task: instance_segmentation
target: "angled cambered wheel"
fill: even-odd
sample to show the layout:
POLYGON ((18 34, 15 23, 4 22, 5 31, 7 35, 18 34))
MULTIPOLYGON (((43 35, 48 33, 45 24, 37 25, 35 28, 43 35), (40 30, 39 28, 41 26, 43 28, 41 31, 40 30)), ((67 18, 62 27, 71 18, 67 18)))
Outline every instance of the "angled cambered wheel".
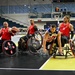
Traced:
POLYGON ((57 47, 55 43, 50 44, 52 45, 49 44, 48 46, 50 47, 48 48, 47 49, 50 56, 53 55, 54 59, 55 58, 57 50, 57 47))
POLYGON ((27 41, 29 51, 34 54, 37 54, 37 52, 42 46, 43 39, 41 34, 37 31, 36 31, 34 36, 32 36, 29 40, 28 38, 28 43, 27 41))
POLYGON ((70 42, 70 47, 73 55, 75 58, 75 40, 72 42, 70 42))
POLYGON ((35 40, 39 42, 39 44, 37 48, 38 51, 42 46, 43 42, 43 38, 39 31, 36 31, 35 34, 34 39, 35 37, 35 40))
POLYGON ((5 41, 4 41, 2 45, 2 49, 4 54, 8 56, 14 56, 16 53, 16 47, 15 43, 9 40, 5 41))

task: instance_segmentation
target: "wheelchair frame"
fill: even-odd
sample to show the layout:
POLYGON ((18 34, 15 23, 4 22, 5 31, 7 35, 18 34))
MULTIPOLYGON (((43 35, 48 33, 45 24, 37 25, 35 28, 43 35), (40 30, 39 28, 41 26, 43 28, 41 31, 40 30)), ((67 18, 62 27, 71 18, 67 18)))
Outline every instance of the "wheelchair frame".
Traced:
MULTIPOLYGON (((68 54, 75 57, 75 50, 74 50, 74 45, 73 46, 71 41, 69 43, 67 43, 65 47, 63 47, 63 52, 65 50, 65 55, 62 55, 65 56, 65 59, 68 57, 68 54), (70 45, 70 47, 69 46, 70 45), (70 53, 70 52, 72 52, 70 53), (72 54, 71 54, 72 53, 72 54)), ((50 51, 48 51, 49 52, 49 55, 53 55, 53 58, 56 58, 56 56, 59 56, 56 53, 58 49, 56 45, 54 42, 51 44, 51 46, 50 46, 50 51), (50 54, 50 52, 52 50, 52 54, 50 54)))
MULTIPOLYGON (((42 47, 42 43, 43 43, 43 38, 39 31, 37 31, 35 33, 34 36, 31 36, 30 38, 28 38, 27 42, 26 42, 26 47, 25 47, 26 49, 21 49, 19 48, 19 42, 18 42, 18 48, 20 52, 22 53, 26 51, 29 51, 30 53, 32 53, 32 54, 37 54, 37 51, 42 47), (40 38, 41 38, 41 43, 40 46, 37 48, 34 47, 34 48, 32 48, 32 45, 37 46, 37 44, 35 42, 38 42, 38 39, 35 36, 39 34, 40 38), (35 40, 35 42, 33 43, 31 41, 35 40), (35 50, 32 50, 32 49, 35 49, 35 50)), ((23 39, 24 40, 24 39, 23 39)), ((25 42, 24 42, 25 43, 25 42)), ((39 44, 38 45, 39 45, 39 44)))

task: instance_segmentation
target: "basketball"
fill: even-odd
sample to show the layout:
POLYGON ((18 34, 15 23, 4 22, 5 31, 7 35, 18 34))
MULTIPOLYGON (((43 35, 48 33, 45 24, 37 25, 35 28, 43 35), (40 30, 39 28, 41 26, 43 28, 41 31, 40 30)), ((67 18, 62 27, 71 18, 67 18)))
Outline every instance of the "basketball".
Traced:
POLYGON ((13 26, 11 30, 13 33, 19 32, 19 29, 17 27, 13 26))

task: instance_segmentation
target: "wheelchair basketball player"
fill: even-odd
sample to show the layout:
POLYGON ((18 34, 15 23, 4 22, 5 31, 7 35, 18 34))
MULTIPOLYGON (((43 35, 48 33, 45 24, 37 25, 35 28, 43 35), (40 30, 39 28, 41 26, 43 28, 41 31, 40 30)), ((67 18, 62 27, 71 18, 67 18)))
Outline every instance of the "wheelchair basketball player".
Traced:
POLYGON ((63 50, 62 47, 64 47, 64 44, 68 43, 70 40, 71 42, 74 35, 74 30, 73 26, 70 22, 70 16, 66 15, 65 17, 64 15, 63 22, 59 24, 59 31, 61 35, 60 39, 59 37, 60 44, 59 53, 60 55, 60 52, 63 53, 62 50, 63 50), (71 32, 71 36, 70 38, 70 34, 71 32))
POLYGON ((38 30, 38 29, 36 25, 34 24, 34 20, 30 20, 30 25, 27 30, 27 34, 19 39, 18 44, 18 49, 21 50, 26 50, 27 48, 27 42, 30 37, 34 36, 36 30, 37 32, 38 30))
POLYGON ((56 29, 56 25, 54 24, 52 25, 51 25, 49 29, 45 32, 45 34, 43 38, 43 50, 46 54, 47 50, 47 47, 48 45, 53 43, 54 41, 57 45, 58 46, 60 47, 60 43, 59 39, 61 35, 59 31, 57 30, 56 29))
POLYGON ((14 26, 11 28, 9 26, 8 22, 4 21, 6 22, 3 22, 3 28, 0 29, 0 38, 1 36, 0 45, 0 54, 2 51, 2 45, 4 41, 6 41, 11 40, 11 36, 14 36, 16 33, 17 32, 20 30, 18 28, 14 26))

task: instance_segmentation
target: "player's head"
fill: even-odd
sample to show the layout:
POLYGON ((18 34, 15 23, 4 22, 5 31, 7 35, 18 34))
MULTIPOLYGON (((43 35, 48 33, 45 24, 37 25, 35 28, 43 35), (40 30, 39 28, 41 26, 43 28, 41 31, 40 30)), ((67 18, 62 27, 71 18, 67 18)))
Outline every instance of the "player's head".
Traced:
POLYGON ((53 23, 50 27, 52 33, 54 33, 56 30, 56 25, 54 24, 53 23))
POLYGON ((6 29, 8 26, 8 22, 3 22, 3 25, 6 29))
POLYGON ((66 15, 65 17, 64 15, 64 22, 70 22, 70 16, 66 15))
POLYGON ((30 24, 33 25, 34 25, 34 20, 30 20, 30 24))

